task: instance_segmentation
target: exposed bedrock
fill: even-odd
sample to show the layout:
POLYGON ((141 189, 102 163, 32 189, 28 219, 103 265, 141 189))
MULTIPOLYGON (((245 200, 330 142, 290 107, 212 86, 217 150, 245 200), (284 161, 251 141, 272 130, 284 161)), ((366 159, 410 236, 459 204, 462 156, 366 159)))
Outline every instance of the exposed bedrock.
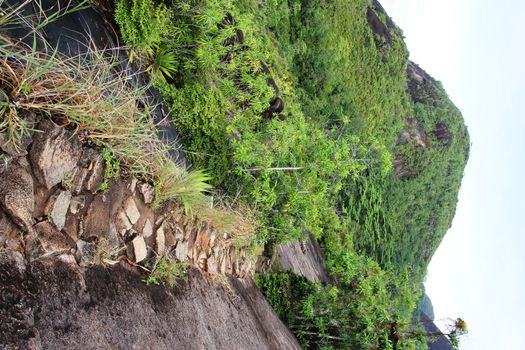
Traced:
POLYGON ((0 257, 0 349, 7 349, 232 349, 300 349, 296 340, 277 317, 251 279, 231 280, 228 289, 223 284, 213 285, 197 270, 190 270, 188 283, 183 283, 180 287, 171 289, 159 286, 146 286, 141 280, 141 275, 123 264, 112 268, 97 266, 84 271, 69 260, 43 259, 26 265, 20 253, 3 253, 0 257))

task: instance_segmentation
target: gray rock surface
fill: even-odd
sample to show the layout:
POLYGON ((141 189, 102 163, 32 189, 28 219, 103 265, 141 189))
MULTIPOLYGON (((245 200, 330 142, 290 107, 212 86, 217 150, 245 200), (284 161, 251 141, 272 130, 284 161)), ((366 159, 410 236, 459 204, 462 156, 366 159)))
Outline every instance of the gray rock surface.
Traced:
POLYGON ((84 273, 70 264, 46 259, 34 262, 23 268, 18 268, 15 258, 3 255, 0 260, 0 348, 5 349, 107 349, 220 349, 235 350, 300 349, 299 344, 275 314, 250 279, 230 281, 232 293, 221 285, 212 286, 202 274, 191 268, 188 282, 176 288, 168 288, 161 286, 147 286, 140 280, 144 277, 122 264, 112 268, 98 266, 87 269, 84 273), (13 307, 12 300, 17 300, 17 307, 13 307))
POLYGON ((80 266, 86 267, 94 264, 96 259, 97 251, 97 245, 92 242, 87 242, 79 239, 76 243, 78 251, 80 258, 80 266))
POLYGON ((66 215, 68 211, 71 199, 71 193, 68 191, 61 191, 54 203, 53 208, 50 215, 52 220, 56 227, 59 231, 63 229, 66 221, 66 215))
POLYGON ((326 283, 331 282, 325 267, 324 257, 318 244, 311 234, 308 234, 306 241, 295 241, 280 245, 276 248, 277 258, 280 265, 283 270, 291 270, 296 273, 305 277, 312 281, 317 282, 321 281, 326 283))
POLYGON ((34 226, 34 233, 26 235, 25 239, 28 258, 32 261, 41 257, 52 256, 57 256, 64 253, 70 253, 72 249, 76 248, 75 242, 68 236, 63 234, 56 229, 54 225, 47 221, 43 221, 34 226))
POLYGON ((33 145, 30 152, 30 156, 37 179, 49 189, 62 181, 67 174, 74 170, 82 152, 80 143, 78 138, 74 137, 62 127, 57 126, 51 121, 45 120, 39 124, 39 129, 43 131, 35 134, 33 140, 33 145))
POLYGON ((10 215, 11 219, 24 230, 28 232, 31 231, 31 227, 33 222, 32 213, 34 209, 34 199, 33 178, 24 168, 13 162, 11 162, 3 174, 0 183, 0 205, 6 213, 10 215))
POLYGON ((103 180, 104 176, 104 171, 105 165, 103 157, 98 152, 91 148, 84 148, 79 161, 79 167, 75 169, 75 172, 72 185, 72 191, 75 193, 80 193, 83 191, 88 191, 92 193, 95 193, 98 187, 103 180))
POLYGON ((146 204, 150 204, 153 202, 154 194, 154 188, 150 185, 148 183, 144 183, 140 185, 139 190, 143 196, 144 202, 146 204))

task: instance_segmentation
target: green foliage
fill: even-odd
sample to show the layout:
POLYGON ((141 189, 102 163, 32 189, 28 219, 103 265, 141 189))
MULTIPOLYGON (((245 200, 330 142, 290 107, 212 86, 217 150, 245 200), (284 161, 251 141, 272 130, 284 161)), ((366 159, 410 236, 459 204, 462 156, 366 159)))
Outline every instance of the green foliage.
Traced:
MULTIPOLYGON (((391 333, 392 327, 396 326, 396 330, 401 331, 401 325, 405 325, 403 330, 407 330, 412 310, 397 307, 408 303, 416 304, 420 292, 405 287, 406 278, 397 279, 381 270, 377 264, 370 259, 366 259, 350 253, 347 257, 347 261, 351 261, 350 270, 344 273, 345 281, 338 286, 331 285, 325 286, 311 282, 290 272, 256 275, 256 283, 279 316, 290 328, 299 340, 304 348, 321 348, 325 347, 353 349, 392 349, 393 336, 391 333)), ((404 339, 398 345, 398 349, 415 349, 416 343, 415 339, 404 339)))
POLYGON ((104 176, 102 183, 98 186, 97 191, 101 191, 103 192, 107 190, 109 185, 109 181, 113 178, 118 177, 120 173, 120 162, 113 154, 110 149, 106 148, 102 148, 101 153, 105 163, 105 167, 104 176))
POLYGON ((146 70, 152 73, 155 77, 159 79, 164 79, 166 75, 166 77, 173 78, 173 75, 176 73, 177 69, 178 62, 172 51, 165 47, 159 47, 155 50, 152 62, 146 70))
POLYGON ((422 126, 423 132, 428 138, 429 147, 423 147, 412 140, 403 145, 396 146, 395 152, 404 162, 404 167, 415 173, 415 176, 403 179, 393 173, 383 177, 378 169, 370 168, 366 177, 352 179, 339 199, 347 215, 347 219, 358 224, 359 230, 354 245, 360 253, 373 257, 384 268, 394 267, 398 272, 409 267, 415 279, 421 282, 426 272, 426 266, 451 224, 455 211, 458 193, 469 150, 469 140, 467 131, 460 113, 450 101, 441 87, 436 83, 431 89, 425 103, 415 103, 415 116, 422 126), (440 124, 446 125, 451 138, 445 144, 436 137, 435 128, 440 124))
POLYGON ((170 10, 165 5, 155 5, 154 0, 117 0, 115 8, 115 19, 119 26, 122 35, 127 44, 134 48, 143 50, 151 48, 160 43, 167 34, 169 29, 168 25, 171 14, 170 10))
POLYGON ((187 281, 187 277, 186 272, 188 266, 187 262, 169 261, 164 255, 157 263, 151 272, 145 280, 144 278, 144 282, 147 285, 153 284, 158 285, 166 285, 170 287, 178 286, 180 280, 187 281))

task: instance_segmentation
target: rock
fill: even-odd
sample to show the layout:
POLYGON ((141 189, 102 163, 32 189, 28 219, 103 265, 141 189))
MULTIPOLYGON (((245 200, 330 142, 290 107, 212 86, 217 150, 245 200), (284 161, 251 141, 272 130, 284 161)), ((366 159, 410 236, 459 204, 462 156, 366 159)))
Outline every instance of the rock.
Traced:
POLYGON ((12 257, 15 264, 15 266, 19 272, 19 273, 23 274, 26 270, 26 261, 23 255, 19 252, 15 251, 10 251, 12 252, 7 253, 12 257))
POLYGON ((78 196, 75 196, 71 197, 69 209, 72 214, 76 214, 78 213, 84 208, 86 200, 86 197, 82 195, 78 196))
POLYGON ((197 265, 199 269, 206 271, 207 269, 207 260, 208 258, 205 252, 201 252, 198 257, 197 261, 197 265))
POLYGON ((79 140, 63 128, 56 125, 48 119, 39 124, 40 132, 36 133, 33 139, 33 145, 30 152, 30 156, 33 166, 34 173, 40 183, 44 184, 48 189, 61 182, 67 174, 71 172, 76 166, 81 154, 81 146, 79 140))
POLYGON ((290 270, 299 275, 301 275, 313 282, 317 282, 330 283, 330 279, 325 264, 324 255, 317 241, 311 234, 307 234, 304 241, 293 241, 278 245, 275 250, 278 263, 283 271, 290 270))
POLYGON ((107 201, 104 195, 98 195, 94 197, 94 198, 88 209, 87 214, 84 221, 84 231, 81 236, 82 238, 86 239, 90 237, 100 237, 105 235, 109 231, 110 225, 110 204, 108 199, 107 201))
POLYGON ((70 237, 59 232, 52 224, 47 221, 43 221, 34 226, 36 232, 26 236, 26 255, 32 260, 42 257, 59 255, 63 253, 70 253, 72 249, 76 248, 76 244, 70 237))
POLYGON ((113 223, 110 223, 110 228, 107 235, 104 238, 100 243, 104 251, 110 255, 116 254, 121 246, 121 241, 120 241, 116 227, 113 223))
POLYGON ((62 230, 62 231, 70 237, 75 241, 79 239, 79 233, 80 235, 79 229, 80 219, 75 215, 67 215, 66 217, 65 224, 62 230))
POLYGON ((143 183, 139 188, 140 193, 143 195, 144 203, 146 204, 150 204, 153 202, 154 194, 154 189, 151 185, 147 183, 143 183))
POLYGON ((73 254, 62 254, 58 256, 57 255, 57 260, 58 260, 66 264, 73 265, 71 266, 76 266, 77 264, 75 257, 73 254))
POLYGON ((217 266, 216 258, 213 256, 212 256, 207 259, 207 271, 211 274, 216 274, 218 273, 217 266))
POLYGON ((157 253, 159 256, 163 256, 165 252, 165 236, 164 231, 161 226, 161 228, 158 229, 156 235, 156 245, 157 253))
POLYGON ((60 231, 63 229, 66 221, 66 216, 70 203, 71 197, 71 193, 68 191, 61 191, 61 192, 56 199, 53 206, 50 216, 57 229, 60 231))
POLYGON ((0 307, 2 318, 0 330, 0 348, 7 349, 198 349, 266 350, 271 349, 293 350, 301 348, 289 330, 279 319, 251 279, 241 280, 222 278, 217 280, 223 286, 212 287, 209 277, 193 269, 188 269, 188 282, 182 283, 176 290, 159 286, 145 286, 134 270, 121 263, 110 269, 96 265, 84 273, 74 264, 54 263, 49 260, 26 264, 28 268, 18 269, 13 259, 1 258, 0 263, 2 282, 0 286, 0 307))
POLYGON ((79 162, 80 167, 76 169, 72 187, 72 191, 77 194, 86 191, 93 193, 97 191, 98 187, 104 179, 105 166, 105 162, 101 154, 92 148, 85 148, 82 152, 79 162))
POLYGON ((188 252, 188 243, 186 242, 179 242, 176 247, 175 250, 175 254, 176 258, 180 261, 184 261, 188 260, 187 256, 188 252))
POLYGON ((140 262, 146 258, 147 256, 147 247, 143 237, 141 236, 137 236, 137 237, 133 239, 132 243, 135 257, 135 262, 140 262))
POLYGON ((118 214, 117 219, 117 224, 120 232, 125 232, 131 229, 133 225, 132 224, 127 216, 124 211, 122 211, 118 214))
POLYGON ((132 194, 134 194, 136 189, 136 187, 138 180, 136 178, 132 178, 129 185, 129 188, 132 194))
POLYGON ((26 170, 15 163, 11 163, 8 168, 4 173, 0 182, 0 205, 4 210, 10 216, 11 220, 27 232, 31 231, 33 221, 32 214, 34 207, 34 201, 33 178, 26 170))
POLYGON ((27 156, 27 149, 32 140, 30 135, 26 135, 16 144, 11 143, 7 141, 4 134, 0 132, 0 147, 2 151, 13 157, 27 156))
POLYGON ((0 248, 4 242, 11 237, 16 237, 20 235, 19 231, 20 231, 18 227, 14 224, 2 210, 0 210, 0 248))
POLYGON ((0 152, 0 174, 2 174, 8 169, 9 165, 13 160, 13 157, 6 154, 1 154, 0 152))
POLYGON ((142 230, 142 235, 146 238, 150 237, 152 235, 153 231, 153 227, 151 221, 148 219, 147 219, 142 230))
POLYGON ((133 197, 129 197, 125 205, 125 212, 131 223, 134 224, 138 221, 140 217, 140 213, 134 200, 133 197))
POLYGON ((94 264, 96 260, 97 250, 97 246, 95 243, 91 242, 87 242, 82 240, 78 240, 76 243, 77 248, 79 253, 81 257, 81 261, 80 266, 86 267, 90 266, 94 264))

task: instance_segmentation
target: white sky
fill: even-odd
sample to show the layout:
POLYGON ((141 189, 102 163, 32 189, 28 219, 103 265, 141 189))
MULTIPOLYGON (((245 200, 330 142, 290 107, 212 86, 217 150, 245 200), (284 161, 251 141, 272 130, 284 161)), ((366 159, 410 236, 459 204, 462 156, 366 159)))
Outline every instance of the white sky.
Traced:
POLYGON ((393 19, 403 29, 411 59, 442 83, 452 100, 462 112, 469 129, 472 145, 469 163, 466 168, 454 222, 431 262, 426 282, 427 291, 433 302, 437 319, 447 317, 464 317, 469 327, 469 334, 462 339, 460 350, 525 350, 525 252, 525 229, 521 223, 525 216, 525 75, 525 1, 513 0, 379 0, 393 19))

